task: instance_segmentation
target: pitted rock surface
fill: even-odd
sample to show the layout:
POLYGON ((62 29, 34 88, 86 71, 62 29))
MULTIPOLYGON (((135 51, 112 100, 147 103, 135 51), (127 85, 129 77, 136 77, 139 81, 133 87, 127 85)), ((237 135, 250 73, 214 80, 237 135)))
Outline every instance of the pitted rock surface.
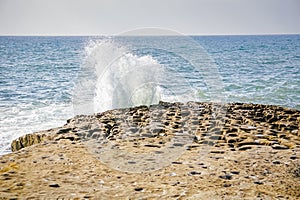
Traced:
POLYGON ((139 146, 150 145, 157 145, 158 148, 163 146, 176 135, 186 135, 189 144, 191 136, 193 139, 193 143, 202 144, 207 144, 213 146, 225 146, 235 150, 240 150, 249 149, 253 146, 258 145, 263 145, 270 146, 275 149, 284 149, 293 148, 300 143, 299 139, 300 133, 300 112, 296 110, 270 105, 250 104, 235 103, 231 104, 198 103, 194 102, 182 103, 173 103, 161 102, 157 105, 153 105, 149 107, 143 106, 133 108, 112 110, 88 116, 77 116, 69 120, 64 127, 49 130, 23 136, 12 142, 12 149, 13 151, 47 140, 58 140, 63 139, 88 141, 89 140, 96 140, 100 143, 105 143, 109 141, 118 141, 123 142, 129 140, 140 141, 139 146), (160 144, 155 144, 155 140, 151 142, 151 138, 159 138, 160 144))
POLYGON ((300 111, 269 105, 248 104, 234 103, 224 104, 191 102, 187 103, 173 103, 161 102, 157 105, 112 110, 87 116, 77 116, 71 119, 62 127, 23 136, 13 142, 12 147, 15 152, 0 157, 0 199, 126 199, 300 199, 300 193, 300 161, 300 111))

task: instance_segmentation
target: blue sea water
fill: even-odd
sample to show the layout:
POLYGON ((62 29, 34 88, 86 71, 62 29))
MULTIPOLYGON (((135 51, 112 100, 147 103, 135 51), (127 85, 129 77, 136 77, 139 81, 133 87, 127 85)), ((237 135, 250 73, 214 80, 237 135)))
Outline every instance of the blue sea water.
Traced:
POLYGON ((0 155, 10 152, 10 144, 12 140, 24 134, 63 125, 67 119, 77 114, 84 114, 103 111, 114 108, 155 103, 160 100, 171 101, 201 101, 246 102, 278 105, 300 110, 300 35, 262 35, 260 36, 196 36, 114 37, 0 37, 0 155))

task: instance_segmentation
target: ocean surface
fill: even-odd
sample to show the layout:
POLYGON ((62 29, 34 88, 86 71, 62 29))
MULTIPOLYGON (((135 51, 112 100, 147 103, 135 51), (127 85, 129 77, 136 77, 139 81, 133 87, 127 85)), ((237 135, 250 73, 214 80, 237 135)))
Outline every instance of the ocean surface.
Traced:
POLYGON ((162 36, 84 37, 16 37, 0 36, 0 156, 10 152, 10 144, 12 140, 24 134, 55 127, 65 124, 67 119, 79 114, 85 114, 104 111, 109 109, 156 103, 160 100, 169 101, 204 101, 227 102, 244 102, 279 105, 300 110, 300 35, 264 35, 260 36, 162 36))

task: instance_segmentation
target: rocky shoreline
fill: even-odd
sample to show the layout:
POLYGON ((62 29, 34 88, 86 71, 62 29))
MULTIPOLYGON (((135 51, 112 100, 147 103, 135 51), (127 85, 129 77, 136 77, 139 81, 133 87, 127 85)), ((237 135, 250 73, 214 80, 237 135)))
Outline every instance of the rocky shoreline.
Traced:
POLYGON ((33 199, 147 199, 300 199, 300 111, 271 105, 232 103, 225 104, 192 102, 184 103, 173 103, 161 102, 157 105, 112 110, 87 116, 81 115, 68 120, 64 126, 23 136, 12 142, 13 153, 0 157, 0 199, 26 198, 33 199))

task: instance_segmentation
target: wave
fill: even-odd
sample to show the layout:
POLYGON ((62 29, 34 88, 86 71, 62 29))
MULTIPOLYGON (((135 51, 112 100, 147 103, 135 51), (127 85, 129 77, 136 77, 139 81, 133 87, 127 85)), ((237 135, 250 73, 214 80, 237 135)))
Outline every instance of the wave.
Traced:
POLYGON ((72 105, 69 103, 64 104, 60 103, 50 103, 46 102, 44 103, 30 103, 32 104, 26 103, 20 104, 10 107, 0 107, 0 112, 6 115, 0 115, 0 155, 2 155, 11 152, 10 147, 11 141, 25 134, 48 129, 64 125, 66 119, 71 118, 73 114, 72 111, 72 105))
POLYGON ((74 107, 75 114, 88 114, 96 112, 100 112, 112 109, 144 105, 155 104, 159 102, 161 90, 159 84, 163 73, 164 67, 150 55, 139 56, 132 53, 124 46, 122 46, 110 39, 102 39, 104 40, 90 41, 85 49, 86 55, 85 61, 82 66, 73 97, 74 107))
POLYGON ((179 101, 185 102, 190 101, 201 101, 218 100, 221 93, 222 85, 220 82, 217 70, 206 53, 199 44, 187 37, 172 37, 168 38, 152 37, 150 41, 147 37, 130 38, 123 37, 119 38, 104 38, 97 40, 92 40, 86 45, 85 52, 86 55, 79 74, 73 96, 74 114, 89 114, 113 109, 145 105, 156 104, 161 100, 170 102, 179 101), (203 93, 207 95, 198 95, 203 93))

